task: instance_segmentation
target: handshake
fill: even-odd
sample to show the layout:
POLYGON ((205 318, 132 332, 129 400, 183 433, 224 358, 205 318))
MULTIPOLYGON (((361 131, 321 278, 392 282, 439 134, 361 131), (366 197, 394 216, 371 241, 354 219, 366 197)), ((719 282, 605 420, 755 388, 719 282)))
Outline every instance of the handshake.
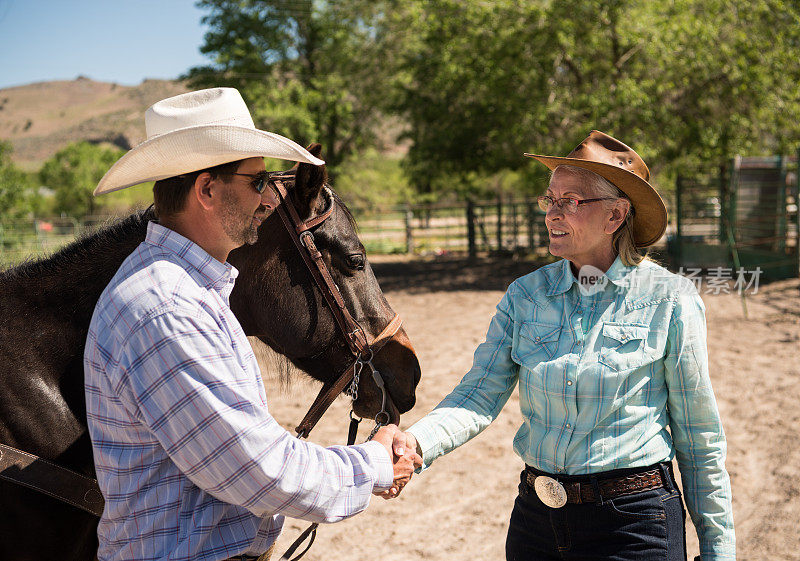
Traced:
POLYGON ((392 460, 394 471, 394 480, 392 488, 386 491, 375 494, 385 499, 397 497, 404 487, 410 480, 415 469, 420 468, 423 461, 417 450, 417 441, 413 435, 402 431, 395 425, 388 425, 383 427, 375 434, 373 441, 383 444, 392 460))

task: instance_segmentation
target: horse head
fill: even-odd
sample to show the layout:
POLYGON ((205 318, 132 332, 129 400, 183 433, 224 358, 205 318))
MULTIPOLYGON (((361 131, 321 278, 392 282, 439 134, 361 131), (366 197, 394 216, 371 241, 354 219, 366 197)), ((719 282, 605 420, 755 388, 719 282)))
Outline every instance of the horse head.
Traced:
MULTIPOLYGON (((241 273, 231 297, 231 306, 248 336, 255 336, 314 378, 329 386, 353 363, 354 357, 321 292, 277 213, 273 212, 261 226, 256 244, 235 249, 228 259, 241 273)), ((326 167, 300 163, 295 169, 294 185, 288 193, 302 220, 311 219, 333 205, 333 211, 329 218, 313 229, 314 240, 324 259, 351 315, 358 321, 370 339, 375 338, 390 322, 395 314, 386 300, 368 262, 363 244, 359 240, 352 215, 327 184, 326 167)), ((392 422, 398 422, 400 414, 410 410, 415 402, 415 390, 420 378, 419 363, 405 331, 401 328, 374 357, 373 363, 383 376, 388 394, 388 411, 392 422)), ((361 376, 354 412, 363 417, 374 417, 381 410, 382 394, 370 375, 361 376)), ((315 144, 308 148, 313 155, 320 156, 322 146, 315 144)))

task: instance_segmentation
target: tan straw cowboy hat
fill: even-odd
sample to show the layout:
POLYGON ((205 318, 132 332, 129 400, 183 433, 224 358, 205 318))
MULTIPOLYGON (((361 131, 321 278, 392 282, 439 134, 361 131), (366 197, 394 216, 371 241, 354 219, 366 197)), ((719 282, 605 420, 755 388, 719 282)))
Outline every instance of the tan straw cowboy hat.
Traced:
POLYGON ((592 130, 588 137, 565 157, 560 157, 530 154, 523 154, 537 160, 553 170, 560 165, 568 165, 587 169, 601 176, 617 187, 630 199, 635 211, 632 224, 634 242, 637 247, 644 247, 654 244, 665 232, 667 224, 667 214, 664 202, 649 182, 650 172, 643 160, 635 151, 623 143, 600 131, 592 130))
POLYGON ((213 88, 183 94, 162 100, 149 107, 145 115, 147 139, 123 155, 105 174, 94 191, 95 196, 141 183, 163 179, 250 157, 269 157, 323 166, 324 161, 315 157, 295 142, 277 134, 256 129, 251 116, 238 90, 231 88, 213 88))

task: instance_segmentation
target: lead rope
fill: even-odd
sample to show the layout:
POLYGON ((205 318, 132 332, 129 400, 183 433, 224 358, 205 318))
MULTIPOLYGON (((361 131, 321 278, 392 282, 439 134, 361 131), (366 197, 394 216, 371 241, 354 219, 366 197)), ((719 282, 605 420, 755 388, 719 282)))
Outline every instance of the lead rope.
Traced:
MULTIPOLYGON (((387 425, 390 419, 386 406, 387 391, 382 376, 372 362, 373 354, 369 348, 369 358, 365 360, 360 354, 356 361, 353 380, 345 393, 351 397, 354 403, 358 396, 358 384, 360 380, 360 376, 364 366, 368 366, 375 382, 382 392, 382 402, 381 411, 375 416, 375 425, 365 442, 371 441, 383 425, 387 425)), ((292 544, 281 557, 279 561, 298 561, 307 553, 315 541, 319 524, 315 522, 309 525, 292 544), (291 557, 306 539, 310 539, 307 545, 296 557, 291 557)), ((352 407, 349 414, 350 418, 347 443, 348 446, 355 444, 357 436, 358 427, 362 419, 356 416, 352 407)))

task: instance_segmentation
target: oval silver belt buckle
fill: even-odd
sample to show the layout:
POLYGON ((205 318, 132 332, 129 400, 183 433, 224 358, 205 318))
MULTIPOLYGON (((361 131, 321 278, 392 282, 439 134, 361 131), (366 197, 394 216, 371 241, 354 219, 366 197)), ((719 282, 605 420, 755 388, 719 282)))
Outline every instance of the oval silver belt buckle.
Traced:
POLYGON ((537 476, 534 481, 534 488, 537 495, 544 504, 551 508, 561 508, 567 504, 567 494, 565 489, 561 483, 554 479, 546 476, 537 476))

